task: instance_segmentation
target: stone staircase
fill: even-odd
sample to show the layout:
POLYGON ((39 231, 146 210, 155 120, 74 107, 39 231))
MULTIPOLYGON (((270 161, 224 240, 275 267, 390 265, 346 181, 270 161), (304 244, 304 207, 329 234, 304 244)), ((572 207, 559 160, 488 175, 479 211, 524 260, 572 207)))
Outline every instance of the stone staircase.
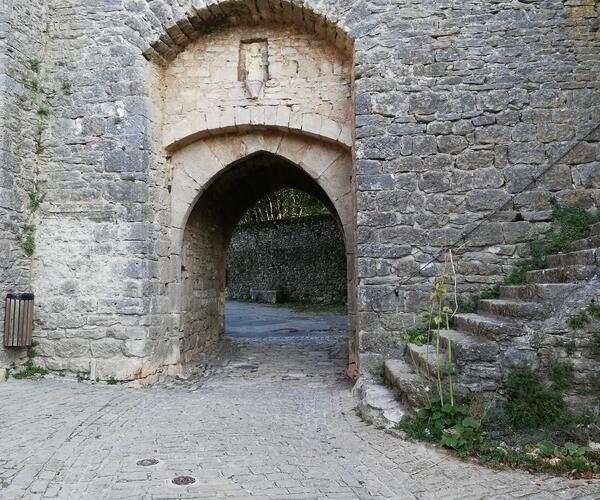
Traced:
MULTIPOLYGON (((454 390, 464 396, 477 392, 490 394, 498 389, 507 368, 518 365, 523 353, 531 353, 531 337, 549 325, 554 317, 564 325, 566 316, 561 308, 566 299, 589 282, 600 276, 600 223, 592 225, 590 237, 573 242, 570 252, 549 256, 547 269, 531 271, 526 274, 526 284, 515 286, 501 286, 499 299, 479 300, 477 313, 455 315, 451 330, 442 330, 439 341, 439 358, 448 361, 448 350, 451 345, 452 363, 455 368, 454 390)), ((404 350, 404 359, 390 359, 385 362, 386 378, 396 390, 406 412, 410 414, 427 402, 429 393, 436 393, 436 347, 432 345, 418 346, 409 343, 404 350)), ((449 378, 443 375, 443 384, 449 378)))

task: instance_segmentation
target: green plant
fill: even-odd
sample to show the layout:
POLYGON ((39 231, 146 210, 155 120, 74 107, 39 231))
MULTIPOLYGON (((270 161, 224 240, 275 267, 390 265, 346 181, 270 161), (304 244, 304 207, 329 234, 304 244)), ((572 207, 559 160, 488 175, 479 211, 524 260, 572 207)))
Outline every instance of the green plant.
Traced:
POLYGON ((49 108, 47 104, 43 103, 39 105, 37 113, 41 116, 47 116, 49 113, 49 108))
POLYGON ((44 122, 40 121, 36 126, 34 133, 34 142, 35 148, 34 150, 36 154, 41 154, 44 150, 43 139, 42 139, 45 128, 44 122))
POLYGON ((503 387, 506 393, 507 399, 503 406, 504 412, 511 427, 518 430, 548 425, 560 419, 565 413, 565 408, 562 392, 556 387, 547 387, 542 381, 539 375, 534 373, 529 369, 523 368, 512 371, 503 387))
POLYGON ((569 326, 574 330, 583 328, 590 320, 586 310, 582 310, 577 313, 573 315, 569 316, 568 321, 569 326))
POLYGON ((409 436, 423 439, 433 442, 438 442, 442 439, 444 430, 451 428, 463 421, 463 419, 470 416, 470 409, 468 405, 460 404, 444 404, 439 396, 433 396, 427 405, 418 411, 413 419, 408 419, 400 423, 400 426, 409 436))
POLYGON ((26 363, 24 368, 20 371, 14 374, 14 378, 19 379, 28 378, 33 376, 37 374, 42 375, 47 374, 47 370, 38 366, 34 365, 33 360, 28 360, 26 363))
POLYGON ((480 431, 481 422, 471 416, 466 416, 461 422, 456 424, 451 428, 444 430, 440 444, 444 447, 452 449, 463 455, 478 450, 483 442, 483 437, 480 431))
POLYGON ((27 358, 31 360, 36 357, 38 353, 37 352, 35 348, 38 345, 37 342, 33 341, 32 342, 30 346, 27 346, 27 358))
POLYGON ((113 119, 113 123, 116 125, 121 124, 123 122, 123 118, 119 116, 115 116, 113 119))
POLYGON ((593 355, 600 355, 600 332, 594 332, 592 336, 591 347, 591 351, 593 355))
POLYGON ((413 327, 405 330, 402 339, 407 342, 420 346, 428 343, 430 339, 430 332, 429 328, 425 327, 413 327))
POLYGON ((557 392, 565 392, 572 387, 574 367, 571 362, 559 362, 552 365, 549 370, 549 378, 552 384, 551 388, 557 392))
POLYGON ((500 295, 500 284, 495 284, 492 288, 484 290, 476 294, 459 296, 457 298, 457 312, 462 313, 475 313, 477 310, 479 301, 487 299, 497 299, 500 295))
POLYGON ((119 384, 119 380, 118 380, 112 376, 107 380, 107 384, 110 385, 115 385, 119 384))
POLYGON ((579 239, 586 238, 589 234, 589 229, 592 224, 600 221, 600 211, 591 212, 579 207, 563 207, 556 205, 553 210, 553 219, 559 228, 546 235, 544 239, 530 242, 530 257, 519 262, 513 272, 503 280, 503 285, 520 285, 524 283, 528 271, 547 268, 546 256, 569 250, 572 242, 579 239))
POLYGON ((34 77, 30 79, 30 84, 33 90, 35 91, 39 90, 40 86, 40 84, 39 80, 35 77, 34 77))
POLYGON ((22 244, 22 247, 26 254, 30 256, 34 253, 35 247, 35 242, 34 238, 33 233, 29 232, 26 236, 22 244))
POLYGON ((32 70, 37 73, 39 70, 41 63, 42 62, 38 59, 32 59, 29 61, 31 70, 32 70))
POLYGON ((36 184, 35 189, 35 190, 29 193, 28 192, 29 200, 29 205, 30 209, 34 212, 38 209, 40 205, 43 201, 45 197, 45 195, 40 194, 39 189, 38 191, 38 187, 36 184))
POLYGON ((588 314, 593 318, 596 319, 600 319, 600 305, 593 303, 592 303, 588 305, 587 310, 588 314))

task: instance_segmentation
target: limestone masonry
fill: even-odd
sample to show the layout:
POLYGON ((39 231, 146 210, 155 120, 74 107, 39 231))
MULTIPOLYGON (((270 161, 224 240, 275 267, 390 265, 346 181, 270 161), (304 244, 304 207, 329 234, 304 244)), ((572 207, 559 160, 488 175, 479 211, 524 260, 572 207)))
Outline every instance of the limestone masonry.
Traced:
POLYGON ((227 274, 226 293, 229 298, 246 300, 250 299, 250 289, 278 290, 283 296, 284 300, 314 303, 345 303, 347 292, 344 240, 335 220, 328 216, 321 216, 238 226, 229 244, 227 256, 227 274))
MULTIPOLYGON (((285 187, 300 188, 321 200, 332 212, 343 234, 347 274, 349 375, 355 377, 396 354, 403 325, 411 325, 427 305, 432 278, 441 272, 440 254, 450 246, 453 250, 461 293, 471 293, 500 282, 529 251, 528 243, 551 229, 552 202, 600 206, 600 3, 596 0, 172 0, 6 0, 0 3, 0 293, 34 291, 36 363, 56 373, 92 379, 153 380, 162 373, 177 373, 195 353, 209 350, 223 332, 226 245, 243 212, 266 193, 285 187)), ((576 286, 574 310, 597 293, 597 240, 589 239, 585 260, 555 260, 566 272, 529 277, 540 285, 564 280, 576 286)), ((565 345, 542 336, 536 344, 516 334, 519 345, 494 345, 516 363, 565 356, 565 345)), ((25 350, 0 349, 0 373, 25 361, 25 350)), ((588 341, 576 345, 575 358, 590 359, 588 341)), ((500 316, 495 302, 470 320, 482 322, 481 315, 500 316)), ((517 292, 505 302, 532 298, 517 292)), ((487 370, 481 359, 474 359, 473 369, 487 370)))

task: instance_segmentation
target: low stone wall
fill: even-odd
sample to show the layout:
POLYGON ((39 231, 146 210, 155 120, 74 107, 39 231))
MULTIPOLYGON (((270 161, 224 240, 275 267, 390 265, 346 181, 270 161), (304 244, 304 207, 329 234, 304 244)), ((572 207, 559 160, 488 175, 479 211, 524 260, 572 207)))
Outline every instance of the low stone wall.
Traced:
POLYGON ((328 216, 272 222, 238 227, 233 235, 229 246, 227 260, 227 298, 249 300, 251 288, 281 290, 286 300, 295 301, 325 303, 344 302, 347 294, 345 246, 342 233, 335 220, 328 216))

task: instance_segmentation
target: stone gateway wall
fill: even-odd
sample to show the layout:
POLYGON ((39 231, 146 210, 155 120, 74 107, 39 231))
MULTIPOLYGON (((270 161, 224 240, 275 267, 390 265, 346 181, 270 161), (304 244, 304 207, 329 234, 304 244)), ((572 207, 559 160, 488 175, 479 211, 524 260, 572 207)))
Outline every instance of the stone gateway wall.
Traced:
POLYGON ((346 262, 343 236, 337 223, 332 217, 319 217, 278 221, 253 225, 238 226, 230 241, 227 258, 227 294, 229 298, 249 300, 251 288, 281 290, 286 300, 316 303, 344 303, 347 295, 346 262))
MULTIPOLYGON (((35 328, 39 357, 36 362, 56 372, 88 378, 148 379, 162 371, 178 371, 187 327, 181 317, 200 323, 203 314, 182 314, 182 308, 208 300, 208 295, 188 297, 211 286, 195 276, 187 285, 183 249, 203 248, 202 240, 185 227, 197 201, 220 175, 263 151, 288 163, 259 178, 245 178, 243 165, 229 187, 252 183, 256 196, 273 175, 300 169, 321 189, 330 207, 335 207, 344 228, 348 267, 351 371, 356 376, 360 357, 372 352, 381 359, 427 305, 432 277, 440 273, 439 254, 450 245, 454 248, 460 292, 472 292, 500 281, 529 250, 527 242, 549 231, 553 201, 600 206, 600 107, 598 41, 600 6, 597 0, 438 0, 310 0, 252 1, 240 0, 68 1, 24 2, 9 0, 0 5, 0 283, 2 291, 29 289, 36 294, 35 328), (22 241, 32 231, 36 244, 31 256, 23 253, 22 241), (35 213, 28 211, 30 194, 36 192, 41 202, 35 213)), ((186 254, 200 268, 225 264, 191 253, 186 254)), ((239 200, 214 192, 224 211, 239 200)), ((217 311, 224 291, 216 289, 210 297, 217 311)), ((0 369, 12 363, 0 349, 0 369)))

